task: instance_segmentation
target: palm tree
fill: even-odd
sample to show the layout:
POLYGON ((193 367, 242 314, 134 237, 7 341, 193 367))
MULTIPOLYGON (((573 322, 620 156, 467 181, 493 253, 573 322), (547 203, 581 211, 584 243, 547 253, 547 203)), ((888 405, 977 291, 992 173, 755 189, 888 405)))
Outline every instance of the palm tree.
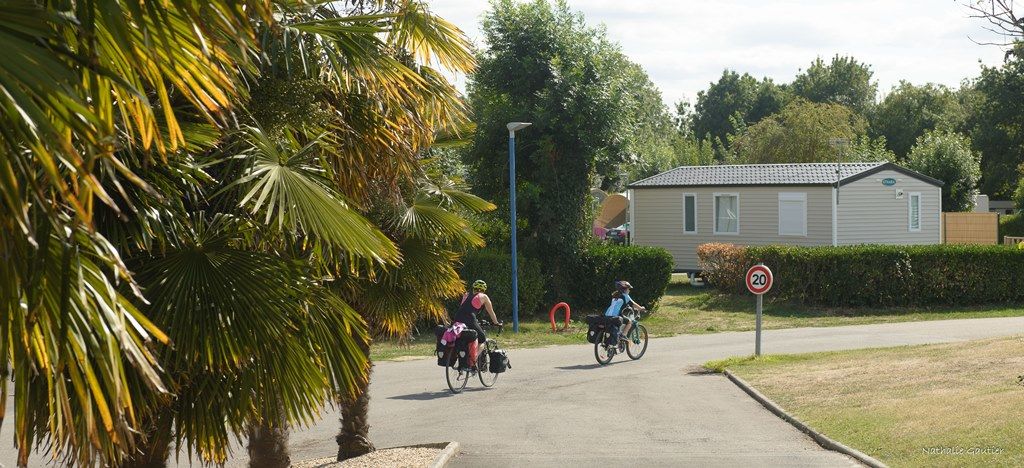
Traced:
MULTIPOLYGON (((128 218, 129 212, 148 208, 114 203, 119 191, 138 189, 158 198, 160 194, 137 175, 121 156, 130 153, 144 166, 166 166, 168 154, 193 144, 180 109, 211 123, 219 122, 243 94, 237 71, 246 68, 255 42, 252 17, 272 18, 266 2, 215 0, 206 2, 39 1, 6 3, 0 17, 0 37, 6 53, 0 65, 0 202, 0 355, 4 376, 13 372, 14 429, 19 465, 25 465, 38 438, 46 438, 64 462, 84 465, 120 459, 138 440, 139 412, 151 394, 166 394, 168 382, 150 346, 170 339, 138 309, 143 297, 119 250, 95 225, 95 214, 104 207, 128 218)), ((6 395, 9 379, 0 377, 0 392, 6 395)))
MULTIPOLYGON (((466 288, 454 267, 465 249, 483 246, 483 240, 460 213, 478 213, 495 209, 494 205, 459 189, 453 183, 438 176, 423 174, 404 199, 380 199, 372 211, 371 218, 376 219, 388 235, 399 247, 404 262, 395 266, 383 266, 365 271, 360 277, 353 277, 345 284, 343 293, 369 323, 374 336, 405 338, 409 336, 415 323, 421 320, 446 321, 447 315, 444 302, 465 292, 466 288)), ((375 450, 368 438, 369 378, 353 394, 340 396, 341 428, 336 439, 339 445, 338 461, 358 456, 375 450)), ((360 346, 369 362, 369 340, 360 346)))
MULTIPOLYGON (((437 130, 463 127, 466 121, 466 108, 453 86, 431 66, 436 65, 457 72, 469 72, 475 63, 467 40, 455 26, 431 14, 421 1, 354 2, 341 7, 333 4, 287 10, 273 31, 261 35, 261 47, 270 59, 259 74, 263 80, 253 93, 254 100, 275 100, 271 94, 298 86, 312 86, 327 107, 311 112, 281 112, 256 117, 266 127, 274 127, 288 116, 313 115, 303 121, 302 129, 321 128, 325 147, 344 149, 323 158, 324 166, 341 196, 370 214, 399 247, 399 264, 337 262, 329 255, 317 256, 319 267, 326 273, 340 273, 332 288, 341 292, 359 311, 373 330, 389 335, 406 334, 412 321, 424 314, 435 317, 443 313, 439 300, 463 289, 452 266, 462 245, 457 241, 480 242, 462 218, 448 211, 457 201, 478 209, 490 209, 487 203, 445 185, 432 192, 422 185, 421 153, 433 143, 437 130), (402 274, 418 268, 436 283, 418 285, 402 274), (358 57, 350 50, 354 44, 362 54, 358 57), (287 85, 276 85, 268 76, 287 85)), ((363 453, 373 447, 366 438, 367 379, 353 395, 338 393, 345 428, 339 436, 342 455, 363 453)), ((360 337, 356 339, 368 360, 370 341, 360 337)))
MULTIPOLYGON (((434 131, 464 119, 464 108, 454 88, 432 66, 466 72, 474 63, 462 33, 414 1, 368 1, 342 7, 326 1, 265 0, 188 2, 42 1, 2 7, 0 37, 8 53, 0 65, 0 236, 0 353, 13 376, 16 442, 22 467, 39 438, 49 440, 55 455, 72 464, 164 464, 171 442, 210 461, 223 461, 230 434, 267 434, 278 443, 288 425, 310 421, 326 398, 366 388, 365 321, 339 296, 337 285, 353 275, 396 268, 403 256, 414 259, 360 214, 377 194, 397 201, 419 172, 418 154, 431 143, 434 131), (258 99, 273 78, 311 82, 323 111, 315 125, 285 125, 272 136, 254 126, 236 131, 238 122, 275 112, 258 99)), ((0 378, 0 391, 7 391, 8 378, 0 378)))

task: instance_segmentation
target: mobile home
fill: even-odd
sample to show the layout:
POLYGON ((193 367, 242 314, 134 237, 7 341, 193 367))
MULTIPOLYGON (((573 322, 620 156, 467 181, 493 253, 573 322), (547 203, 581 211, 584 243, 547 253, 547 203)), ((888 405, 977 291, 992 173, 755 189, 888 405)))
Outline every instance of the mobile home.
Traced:
POLYGON ((699 271, 696 249, 701 244, 714 242, 750 245, 780 244, 810 246, 866 244, 941 244, 941 181, 890 163, 867 163, 822 163, 700 166, 679 167, 630 184, 628 188, 630 226, 633 244, 664 247, 674 256, 676 271, 699 271))

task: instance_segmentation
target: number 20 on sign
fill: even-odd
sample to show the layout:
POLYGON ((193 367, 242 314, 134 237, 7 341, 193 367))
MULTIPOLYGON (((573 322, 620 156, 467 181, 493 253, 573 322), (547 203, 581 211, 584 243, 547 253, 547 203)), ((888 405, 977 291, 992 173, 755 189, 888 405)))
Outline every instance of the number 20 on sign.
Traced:
POLYGON ((760 357, 761 353, 762 315, 763 295, 772 288, 773 280, 773 275, 770 269, 761 263, 750 268, 746 274, 745 280, 748 290, 756 296, 756 317, 755 340, 755 355, 760 357))

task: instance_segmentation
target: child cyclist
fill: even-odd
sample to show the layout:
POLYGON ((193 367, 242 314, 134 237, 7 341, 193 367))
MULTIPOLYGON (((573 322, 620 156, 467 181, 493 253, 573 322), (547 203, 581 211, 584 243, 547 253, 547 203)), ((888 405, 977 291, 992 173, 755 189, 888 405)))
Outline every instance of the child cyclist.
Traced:
MULTIPOLYGON (((640 312, 647 310, 632 299, 629 294, 632 288, 631 284, 627 281, 622 280, 615 282, 616 290, 613 294, 611 303, 605 313, 606 317, 621 317, 622 310, 626 305, 630 305, 640 312)), ((624 319, 624 325, 620 330, 620 338, 625 339, 625 337, 633 326, 633 321, 629 319, 624 319)))

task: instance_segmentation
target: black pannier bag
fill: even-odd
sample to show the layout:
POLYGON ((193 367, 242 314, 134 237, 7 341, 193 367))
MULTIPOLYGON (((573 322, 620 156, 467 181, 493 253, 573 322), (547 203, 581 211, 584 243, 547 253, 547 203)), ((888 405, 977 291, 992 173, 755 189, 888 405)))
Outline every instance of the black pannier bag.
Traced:
POLYGON ((444 350, 447 346, 441 343, 442 336, 447 329, 444 325, 438 325, 435 329, 435 351, 439 352, 444 350))
POLYGON ((585 318, 588 324, 587 339, 588 343, 595 343, 600 341, 605 325, 605 320, 603 316, 594 315, 590 315, 585 318))
POLYGON ((459 365, 459 369, 465 369, 470 367, 469 343, 477 340, 478 336, 476 330, 466 329, 458 337, 455 344, 455 350, 457 353, 459 365))
POLYGON ((614 346, 618 344, 618 334, 621 323, 621 319, 618 317, 606 317, 605 338, 605 344, 609 346, 614 346))
POLYGON ((437 358, 437 364, 440 366, 447 366, 449 356, 453 348, 440 343, 441 339, 447 327, 443 325, 438 325, 435 329, 435 334, 436 338, 435 343, 435 355, 437 358))
POLYGON ((506 351, 502 350, 488 352, 489 372, 494 373, 502 373, 511 368, 511 366, 506 351))
POLYGON ((448 365, 450 356, 454 351, 454 347, 444 347, 436 352, 438 366, 446 367, 448 365))

